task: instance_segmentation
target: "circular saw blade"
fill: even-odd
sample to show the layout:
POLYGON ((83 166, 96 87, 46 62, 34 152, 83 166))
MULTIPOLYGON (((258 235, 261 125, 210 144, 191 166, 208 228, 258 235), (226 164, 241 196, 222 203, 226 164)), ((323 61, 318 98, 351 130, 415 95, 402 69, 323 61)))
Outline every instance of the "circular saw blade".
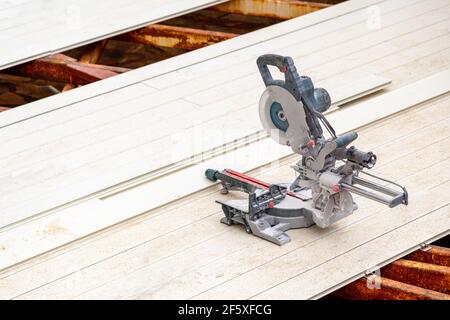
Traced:
POLYGON ((288 145, 288 138, 286 132, 289 125, 284 112, 282 105, 272 99, 267 89, 263 93, 260 99, 259 106, 259 114, 261 122, 268 135, 277 142, 283 145, 288 145))

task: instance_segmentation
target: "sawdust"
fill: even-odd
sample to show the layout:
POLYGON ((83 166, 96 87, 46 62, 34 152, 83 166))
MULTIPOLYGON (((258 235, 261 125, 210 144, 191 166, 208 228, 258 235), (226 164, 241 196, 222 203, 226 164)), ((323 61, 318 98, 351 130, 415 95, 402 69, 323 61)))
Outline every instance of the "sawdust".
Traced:
POLYGON ((58 221, 54 221, 50 223, 49 223, 44 230, 44 233, 50 235, 67 231, 67 229, 63 227, 58 224, 58 221))

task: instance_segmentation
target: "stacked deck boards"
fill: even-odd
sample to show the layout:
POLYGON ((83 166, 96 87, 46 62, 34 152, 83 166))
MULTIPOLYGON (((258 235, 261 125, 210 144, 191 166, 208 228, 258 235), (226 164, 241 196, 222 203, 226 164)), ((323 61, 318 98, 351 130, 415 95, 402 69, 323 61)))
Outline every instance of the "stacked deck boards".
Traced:
POLYGON ((448 158, 450 69, 450 1, 365 1, 348 2, 172 59, 0 114, 2 141, 0 179, 0 270, 0 298, 316 298, 362 275, 366 270, 386 263, 449 231, 448 158), (256 69, 255 58, 269 52, 293 56, 299 70, 330 91, 336 106, 327 116, 340 133, 362 127, 357 144, 362 149, 372 150, 380 157, 375 172, 404 183, 410 192, 411 205, 391 210, 362 198, 356 199, 361 208, 350 217, 323 231, 315 227, 288 232, 294 240, 283 248, 248 235, 238 227, 219 225, 220 209, 213 201, 219 196, 216 185, 209 188, 201 173, 206 166, 226 166, 245 171, 260 167, 254 174, 268 181, 292 180, 293 176, 290 166, 298 158, 262 135, 257 112, 258 100, 264 88, 256 69), (368 7, 377 5, 382 14, 379 26, 368 25, 368 7), (343 104, 375 91, 372 95, 348 105, 343 104), (263 166, 274 161, 282 166, 263 166))

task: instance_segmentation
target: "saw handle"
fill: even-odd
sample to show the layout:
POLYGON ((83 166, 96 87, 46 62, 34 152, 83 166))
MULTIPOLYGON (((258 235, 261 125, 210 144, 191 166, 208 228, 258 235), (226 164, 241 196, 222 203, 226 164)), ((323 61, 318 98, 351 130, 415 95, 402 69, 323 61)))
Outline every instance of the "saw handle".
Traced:
POLYGON ((296 73, 296 69, 293 61, 291 57, 286 57, 278 55, 272 54, 266 54, 261 56, 257 60, 257 64, 259 71, 266 86, 275 85, 284 86, 286 82, 290 80, 294 77, 296 73), (285 80, 274 80, 270 71, 268 65, 277 67, 285 76, 285 80))

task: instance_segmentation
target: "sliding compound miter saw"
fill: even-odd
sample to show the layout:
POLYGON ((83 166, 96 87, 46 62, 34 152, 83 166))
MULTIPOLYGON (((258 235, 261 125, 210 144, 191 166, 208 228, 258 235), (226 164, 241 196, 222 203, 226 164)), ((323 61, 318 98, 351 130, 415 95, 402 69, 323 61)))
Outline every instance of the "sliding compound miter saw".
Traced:
POLYGON ((324 88, 315 88, 311 79, 306 76, 299 76, 293 62, 292 58, 269 54, 261 56, 257 60, 257 64, 266 88, 260 99, 259 108, 259 115, 263 126, 269 135, 278 143, 289 147, 302 158, 292 167, 296 171, 297 177, 292 183, 269 184, 232 170, 227 169, 220 171, 209 169, 204 173, 210 181, 220 181, 224 195, 230 190, 238 190, 248 194, 248 199, 231 199, 224 201, 216 201, 222 205, 225 217, 220 220, 227 225, 238 224, 244 225, 247 232, 281 245, 291 241, 285 232, 289 229, 308 227, 315 224, 322 229, 350 214, 358 208, 352 197, 352 193, 383 203, 391 207, 408 203, 408 195, 405 188, 393 182, 375 176, 364 171, 375 166, 377 157, 371 152, 365 152, 349 145, 359 137, 355 131, 338 136, 323 114, 331 106, 331 98, 324 88), (284 80, 274 80, 268 66, 277 67, 284 75, 284 80), (327 130, 330 137, 326 138, 323 133, 323 129, 327 130), (362 178, 363 173, 368 177, 362 178))

